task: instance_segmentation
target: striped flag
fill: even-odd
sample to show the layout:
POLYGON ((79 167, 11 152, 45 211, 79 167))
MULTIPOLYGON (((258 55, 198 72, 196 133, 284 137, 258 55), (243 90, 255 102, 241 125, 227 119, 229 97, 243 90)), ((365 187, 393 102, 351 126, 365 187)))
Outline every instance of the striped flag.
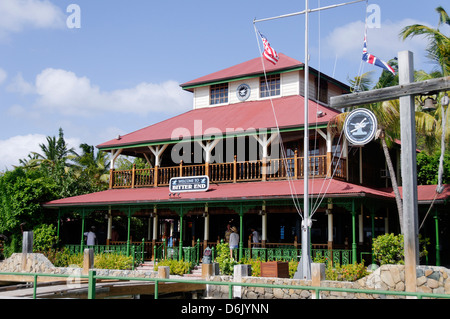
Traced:
POLYGON ((266 37, 263 35, 258 31, 259 34, 262 40, 264 47, 264 52, 263 54, 264 58, 275 65, 278 62, 279 58, 278 54, 277 53, 270 45, 266 37))
POLYGON ((374 55, 368 53, 367 50, 367 45, 366 34, 364 37, 364 46, 363 51, 362 60, 370 64, 375 65, 384 69, 390 72, 394 75, 395 75, 395 71, 394 70, 390 65, 374 56, 374 55))

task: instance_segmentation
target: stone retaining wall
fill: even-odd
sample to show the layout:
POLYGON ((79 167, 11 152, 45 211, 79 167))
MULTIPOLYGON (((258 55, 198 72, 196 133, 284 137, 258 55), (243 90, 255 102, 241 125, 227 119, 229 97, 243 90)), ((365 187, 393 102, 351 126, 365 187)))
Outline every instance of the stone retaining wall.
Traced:
MULTIPOLYGON (((329 281, 325 280, 321 281, 321 286, 326 287, 355 289, 394 291, 405 291, 404 272, 404 265, 384 265, 371 273, 370 275, 354 282, 329 281)), ((450 294, 450 270, 444 267, 428 266, 417 266, 417 291, 421 292, 443 294, 450 294)), ((310 291, 293 289, 270 288, 248 287, 242 287, 241 299, 308 299, 313 297, 310 291)), ((407 297, 402 296, 384 295, 340 292, 326 291, 322 291, 319 296, 324 299, 402 299, 407 297)), ((243 277, 241 282, 275 285, 290 285, 311 286, 311 281, 294 279, 271 278, 255 277, 243 277)), ((222 286, 208 285, 207 290, 207 298, 228 299, 228 286, 222 286)), ((225 282, 234 281, 233 276, 213 276, 210 280, 220 282, 225 282)))
MULTIPOLYGON (((11 255, 11 257, 1 262, 0 263, 0 272, 16 272, 20 275, 20 272, 35 273, 61 274, 64 275, 79 276, 82 272, 82 268, 76 266, 72 267, 55 267, 43 254, 35 253, 26 254, 26 258, 24 259, 22 253, 16 253, 11 255)), ((154 271, 130 270, 119 270, 97 269, 92 269, 96 271, 96 275, 101 276, 127 277, 146 278, 155 278, 158 276, 158 272, 154 271)))
MULTIPOLYGON (((321 287, 327 287, 393 291, 405 291, 404 276, 404 265, 385 265, 373 271, 370 275, 354 282, 321 281, 321 287)), ((44 273, 70 275, 72 278, 81 274, 83 268, 75 267, 55 267, 43 254, 26 254, 26 259, 21 253, 17 253, 0 263, 0 272, 17 272, 44 273)), ((450 294, 450 270, 444 267, 428 266, 417 266, 417 292, 444 294, 450 294)), ((248 287, 242 287, 240 290, 242 299, 307 299, 312 298, 311 291, 291 289, 248 287)), ((154 271, 130 270, 117 270, 95 269, 98 276, 149 278, 158 278, 158 272, 154 271)), ((243 276, 241 280, 245 283, 260 283, 272 285, 290 285, 311 286, 311 281, 296 279, 268 278, 243 276)), ((406 298, 402 296, 391 296, 355 293, 321 291, 320 295, 323 299, 372 299, 395 298, 406 298)), ((206 298, 228 299, 228 286, 207 285, 206 298)), ((232 276, 210 276, 208 280, 219 282, 229 282, 237 280, 232 276)))

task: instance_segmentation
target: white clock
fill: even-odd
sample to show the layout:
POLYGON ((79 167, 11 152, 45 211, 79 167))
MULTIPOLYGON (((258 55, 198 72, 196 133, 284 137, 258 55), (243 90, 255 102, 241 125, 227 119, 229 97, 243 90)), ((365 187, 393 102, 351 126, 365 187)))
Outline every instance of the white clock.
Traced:
POLYGON ((344 133, 349 142, 354 145, 364 145, 370 142, 374 137, 376 133, 377 129, 377 120, 374 114, 370 111, 364 108, 360 108, 352 111, 348 114, 344 123, 344 133))

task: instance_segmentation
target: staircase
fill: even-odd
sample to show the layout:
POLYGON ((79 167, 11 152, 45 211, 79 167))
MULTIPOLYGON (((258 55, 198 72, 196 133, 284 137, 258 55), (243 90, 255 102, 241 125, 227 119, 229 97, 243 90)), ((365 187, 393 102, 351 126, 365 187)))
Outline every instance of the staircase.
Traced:
MULTIPOLYGON (((145 271, 154 271, 154 265, 153 261, 146 261, 134 269, 136 270, 145 271)), ((195 266, 194 267, 190 274, 186 274, 182 276, 184 277, 201 277, 202 273, 202 268, 200 263, 199 265, 195 266)))

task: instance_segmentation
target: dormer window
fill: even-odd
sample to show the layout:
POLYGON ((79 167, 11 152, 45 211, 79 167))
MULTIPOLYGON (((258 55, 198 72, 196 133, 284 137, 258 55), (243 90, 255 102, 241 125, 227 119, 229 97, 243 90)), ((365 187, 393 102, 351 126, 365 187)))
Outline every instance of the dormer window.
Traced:
POLYGON ((260 80, 260 96, 261 98, 265 97, 276 96, 280 95, 280 85, 281 81, 280 78, 280 74, 275 74, 273 75, 268 75, 267 78, 267 83, 266 81, 266 77, 261 77, 260 80))
POLYGON ((210 105, 226 103, 228 102, 228 83, 224 83, 222 84, 211 85, 210 87, 210 105))

